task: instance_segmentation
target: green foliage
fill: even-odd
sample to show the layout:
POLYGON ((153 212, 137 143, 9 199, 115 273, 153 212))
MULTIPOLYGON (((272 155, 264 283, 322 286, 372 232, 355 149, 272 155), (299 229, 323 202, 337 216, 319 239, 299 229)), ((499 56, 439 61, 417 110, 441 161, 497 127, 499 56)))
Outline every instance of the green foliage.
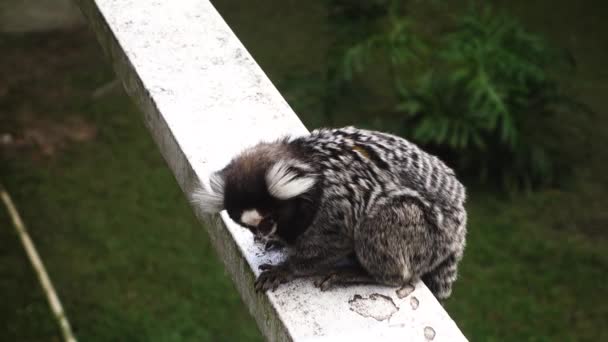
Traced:
POLYGON ((371 59, 380 53, 383 56, 391 67, 406 64, 417 58, 421 50, 425 49, 424 45, 417 34, 413 33, 411 21, 406 17, 398 17, 390 12, 390 23, 386 30, 369 36, 368 38, 346 50, 342 62, 342 77, 347 80, 352 80, 354 73, 361 73, 371 63, 371 59))
POLYGON ((338 75, 346 82, 353 81, 353 75, 378 69, 380 63, 387 65, 388 77, 399 101, 395 109, 402 115, 382 121, 385 127, 400 126, 398 132, 421 144, 434 148, 461 170, 485 180, 489 178, 507 185, 528 185, 553 183, 558 169, 564 169, 564 163, 558 163, 554 143, 558 133, 552 122, 560 112, 575 113, 588 112, 587 108, 562 92, 556 73, 567 66, 566 58, 553 49, 540 37, 526 30, 519 22, 504 14, 496 14, 488 7, 481 9, 473 8, 467 13, 456 18, 454 27, 434 41, 416 31, 416 24, 412 18, 388 10, 386 27, 346 49, 342 59, 342 72, 338 75))

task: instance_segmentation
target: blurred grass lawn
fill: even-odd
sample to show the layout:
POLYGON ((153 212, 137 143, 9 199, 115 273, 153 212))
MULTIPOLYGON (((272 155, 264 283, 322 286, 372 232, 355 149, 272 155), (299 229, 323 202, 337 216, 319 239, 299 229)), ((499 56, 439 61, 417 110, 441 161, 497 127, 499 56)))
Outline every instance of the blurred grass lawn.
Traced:
MULTIPOLYGON (((8 53, 2 59, 3 72, 9 72, 9 94, 3 101, 2 127, 13 130, 21 126, 39 126, 37 118, 45 118, 59 124, 77 115, 96 128, 96 136, 89 142, 70 143, 51 157, 40 156, 36 147, 19 149, 1 163, 0 176, 19 208, 59 293, 78 337, 84 341, 151 341, 210 340, 217 341, 260 340, 259 333, 209 244, 203 228, 196 221, 175 181, 144 126, 139 113, 123 93, 111 94, 101 100, 90 100, 95 88, 111 80, 113 76, 91 34, 86 31, 2 38, 0 50, 8 53), (27 122, 11 122, 24 117, 27 122)), ((2 208, 0 255, 0 283, 3 299, 0 308, 0 341, 48 340, 57 333, 42 295, 11 226, 2 208)), ((39 141, 52 145, 62 134, 42 127, 36 132, 46 136, 39 141)))
MULTIPOLYGON (((75 142, 60 134, 37 140, 55 147, 53 156, 43 156, 35 145, 6 151, 0 160, 0 179, 12 194, 27 224, 80 340, 87 341, 127 340, 132 341, 218 341, 261 340, 260 335, 211 248, 203 229, 194 219, 181 192, 144 127, 139 114, 124 93, 111 93, 98 100, 90 98, 94 90, 114 78, 89 31, 0 37, 0 75, 7 80, 4 97, 0 86, 0 134, 7 130, 16 135, 26 127, 37 126, 44 134, 44 119, 61 124, 79 117, 96 131, 90 138, 75 142)), ((608 341, 608 267, 605 196, 607 170, 602 159, 607 154, 598 147, 598 156, 582 168, 572 190, 546 191, 511 201, 477 190, 471 190, 468 247, 453 298, 448 301, 447 309, 471 341, 608 341)), ((276 83, 297 68, 319 69, 325 42, 314 38, 324 36, 323 11, 319 2, 272 1, 245 9, 225 0, 216 4, 265 71, 276 83), (280 27, 296 27, 293 32, 280 27)), ((60 340, 43 296, 4 210, 0 210, 0 332, 0 341, 39 341, 60 340)), ((607 86, 606 76, 589 72, 589 99, 597 110, 608 107, 602 95, 607 86)), ((597 127, 606 127, 606 116, 603 112, 597 127)), ((597 143, 605 141, 605 133, 594 138, 597 143)), ((304 117, 305 122, 315 122, 316 118, 304 117)))

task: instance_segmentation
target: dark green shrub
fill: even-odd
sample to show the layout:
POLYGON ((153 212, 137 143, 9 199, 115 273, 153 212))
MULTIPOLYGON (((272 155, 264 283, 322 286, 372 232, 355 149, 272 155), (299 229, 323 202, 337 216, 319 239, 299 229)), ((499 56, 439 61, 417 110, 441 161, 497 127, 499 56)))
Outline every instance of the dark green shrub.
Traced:
POLYGON ((504 14, 496 15, 487 7, 483 10, 474 9, 455 19, 453 28, 436 40, 424 39, 415 31, 416 23, 409 17, 388 10, 385 27, 347 49, 343 56, 341 77, 345 81, 352 80, 354 74, 377 70, 377 64, 387 65, 388 77, 399 101, 396 108, 401 115, 383 119, 382 124, 415 141, 439 152, 460 170, 480 178, 499 181, 508 186, 546 184, 555 181, 557 172, 568 168, 565 159, 558 158, 560 142, 565 139, 554 122, 558 114, 565 111, 571 114, 588 112, 587 108, 563 93, 556 75, 567 66, 566 59, 537 35, 530 33, 518 22, 504 14))

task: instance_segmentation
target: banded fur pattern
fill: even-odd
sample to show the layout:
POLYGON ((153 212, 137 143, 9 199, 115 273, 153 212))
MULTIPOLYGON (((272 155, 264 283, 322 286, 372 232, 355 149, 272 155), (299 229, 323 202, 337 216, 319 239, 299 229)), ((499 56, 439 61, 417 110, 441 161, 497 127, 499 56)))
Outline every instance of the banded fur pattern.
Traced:
POLYGON ((361 272, 350 270, 348 281, 362 280, 369 276, 376 282, 398 286, 419 278, 423 279, 439 300, 451 295, 451 287, 457 276, 457 266, 463 255, 466 242, 466 192, 453 170, 436 157, 429 154, 405 139, 385 133, 348 127, 337 129, 320 129, 303 136, 259 144, 238 155, 222 170, 214 174, 210 189, 195 194, 204 209, 210 211, 225 207, 232 219, 251 230, 261 240, 268 241, 276 238, 287 243, 291 252, 284 263, 264 272, 257 281, 260 288, 276 287, 282 280, 277 278, 291 279, 295 276, 315 275, 330 270, 345 259, 353 261, 361 272))
MULTIPOLYGON (((339 129, 322 129, 314 131, 308 136, 295 139, 290 142, 306 152, 301 155, 311 164, 318 165, 323 181, 322 208, 313 224, 306 239, 323 239, 328 231, 347 236, 355 243, 377 241, 376 245, 360 244, 357 254, 359 261, 367 259, 367 270, 384 270, 384 283, 393 278, 395 286, 406 278, 423 278, 430 282, 436 296, 442 300, 451 294, 451 286, 456 278, 456 268, 464 252, 466 233, 465 187, 456 179, 455 172, 436 157, 425 152, 414 144, 402 138, 384 133, 347 127, 339 129), (392 272, 386 272, 392 262, 377 256, 383 253, 400 254, 407 245, 408 255, 399 257, 403 260, 392 272), (383 246, 380 250, 373 246, 383 246), (449 273, 446 266, 449 262, 449 273)), ((329 247, 336 250, 351 248, 336 240, 335 246, 329 247)))

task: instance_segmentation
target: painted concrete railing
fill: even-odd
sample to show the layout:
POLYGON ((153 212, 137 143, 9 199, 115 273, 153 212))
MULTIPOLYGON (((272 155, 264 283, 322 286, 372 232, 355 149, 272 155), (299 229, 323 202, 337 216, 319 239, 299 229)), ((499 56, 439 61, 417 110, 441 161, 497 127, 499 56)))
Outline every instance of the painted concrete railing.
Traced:
MULTIPOLYGON (((127 91, 144 114, 146 124, 184 193, 190 194, 194 186, 211 172, 224 166, 234 154, 258 141, 276 138, 286 134, 307 134, 306 129, 208 0, 77 0, 127 91)), ((262 333, 270 341, 446 341, 467 341, 456 325, 422 282, 413 285, 411 294, 399 299, 394 288, 374 286, 357 286, 321 292, 307 279, 286 284, 267 294, 256 293, 253 285, 260 264, 279 260, 282 255, 265 253, 256 245, 248 232, 234 224, 226 215, 215 217, 197 215, 204 224, 215 248, 262 333)))

